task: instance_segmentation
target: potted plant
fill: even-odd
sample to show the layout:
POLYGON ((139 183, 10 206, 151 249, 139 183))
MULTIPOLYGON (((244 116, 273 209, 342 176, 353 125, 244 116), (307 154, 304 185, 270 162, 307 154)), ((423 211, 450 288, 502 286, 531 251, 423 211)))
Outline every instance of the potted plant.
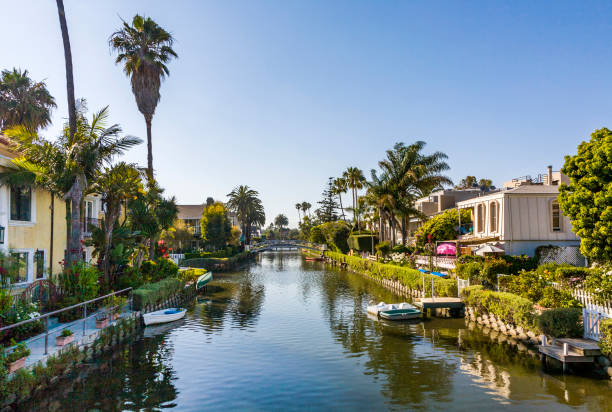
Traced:
POLYGON ((14 350, 6 356, 6 362, 8 366, 8 373, 12 373, 20 369, 25 366, 26 359, 30 354, 30 350, 23 341, 17 345, 13 338, 11 341, 11 346, 15 346, 14 350))
POLYGON ((74 335, 71 329, 64 329, 60 335, 56 337, 56 342, 57 346, 64 346, 70 343, 74 340, 74 335))
POLYGON ((102 329, 107 327, 109 323, 109 318, 107 313, 103 313, 96 316, 96 328, 98 329, 102 329))
POLYGON ((116 320, 120 318, 121 316, 121 312, 127 301, 127 298, 122 296, 115 296, 113 302, 112 320, 116 320))

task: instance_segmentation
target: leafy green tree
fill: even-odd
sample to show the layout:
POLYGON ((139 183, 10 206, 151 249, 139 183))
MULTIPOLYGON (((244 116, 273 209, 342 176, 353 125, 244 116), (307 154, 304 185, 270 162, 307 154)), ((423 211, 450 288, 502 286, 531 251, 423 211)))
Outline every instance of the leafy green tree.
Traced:
POLYGON ((462 179, 458 185, 455 187, 458 189, 466 189, 471 188, 475 186, 477 182, 477 178, 474 176, 466 176, 466 177, 462 179))
POLYGON ((612 259, 612 131, 606 128, 593 131, 590 141, 582 142, 578 147, 578 154, 571 156, 566 156, 564 165, 561 171, 570 178, 570 185, 560 185, 559 204, 563 213, 570 218, 573 230, 581 239, 580 252, 594 262, 609 263, 612 259))
POLYGON ((136 14, 132 20, 131 25, 123 20, 123 27, 112 34, 109 41, 111 48, 118 52, 116 63, 123 63, 123 69, 125 74, 130 77, 132 89, 139 111, 144 115, 147 131, 147 173, 150 183, 154 180, 153 165, 151 125, 153 116, 157 105, 160 99, 160 91, 161 81, 170 74, 167 64, 172 58, 178 57, 172 46, 174 40, 171 34, 165 30, 149 17, 140 16, 136 14))
MULTIPOLYGON (((417 241, 417 245, 422 247, 431 239, 431 242, 456 239, 458 233, 457 230, 459 222, 457 209, 447 209, 442 213, 431 218, 424 223, 416 232, 417 241)), ((461 209, 461 223, 471 222, 471 212, 467 209, 461 209)))
POLYGON ((204 242, 215 250, 222 249, 231 238, 231 223, 228 217, 227 210, 224 204, 220 202, 215 202, 215 203, 205 208, 202 215, 201 222, 201 236, 204 242))
POLYGON ((27 70, 22 71, 15 68, 11 71, 7 70, 3 70, 0 77, 0 130, 20 125, 36 129, 48 126, 51 122, 50 114, 52 109, 56 107, 55 101, 47 89, 45 82, 35 82, 29 78, 27 70))
POLYGON ((288 223, 288 219, 284 214, 280 214, 278 215, 277 215, 274 221, 275 225, 282 231, 283 227, 287 226, 289 222, 288 223))

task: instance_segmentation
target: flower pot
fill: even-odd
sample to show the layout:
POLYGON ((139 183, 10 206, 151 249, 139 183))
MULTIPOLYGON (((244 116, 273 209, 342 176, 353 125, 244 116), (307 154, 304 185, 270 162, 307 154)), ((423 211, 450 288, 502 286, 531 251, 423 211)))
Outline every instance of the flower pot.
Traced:
POLYGON ((56 345, 59 346, 64 346, 70 343, 74 340, 74 335, 69 335, 71 336, 57 336, 56 339, 56 345))
POLYGON ((107 318, 103 318, 105 319, 97 319, 96 322, 96 328, 98 329, 102 329, 108 326, 109 322, 109 319, 107 318))
POLYGON ((9 364, 8 372, 11 373, 12 373, 20 369, 25 366, 26 357, 23 357, 9 364))

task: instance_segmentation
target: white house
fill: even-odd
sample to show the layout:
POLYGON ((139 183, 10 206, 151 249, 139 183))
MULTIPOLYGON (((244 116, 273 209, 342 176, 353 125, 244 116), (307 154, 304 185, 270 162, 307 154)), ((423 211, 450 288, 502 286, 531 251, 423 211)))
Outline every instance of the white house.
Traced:
POLYGON ((536 247, 550 245, 575 249, 580 245, 580 238, 573 232, 569 218, 562 214, 557 200, 561 178, 554 180, 551 168, 543 182, 534 184, 529 181, 523 182, 505 190, 456 203, 459 209, 470 209, 473 224, 465 234, 458 236, 460 240, 469 244, 495 244, 503 248, 506 254, 513 255, 524 255, 534 256, 536 247))

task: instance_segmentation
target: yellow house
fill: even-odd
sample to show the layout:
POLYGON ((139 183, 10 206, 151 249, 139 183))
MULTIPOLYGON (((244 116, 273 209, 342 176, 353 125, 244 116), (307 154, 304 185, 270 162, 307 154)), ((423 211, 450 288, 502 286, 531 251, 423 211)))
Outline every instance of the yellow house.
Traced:
MULTIPOLYGON (((44 190, 34 187, 7 185, 0 185, 0 250, 17 258, 21 263, 16 286, 24 286, 36 280, 47 278, 51 274, 58 274, 62 268, 60 263, 63 259, 67 242, 66 208, 64 201, 60 198, 56 197, 54 202, 53 227, 51 227, 51 194, 44 190)), ((8 142, 0 136, 0 172, 9 170, 14 167, 11 162, 17 155, 8 149, 8 142)))

